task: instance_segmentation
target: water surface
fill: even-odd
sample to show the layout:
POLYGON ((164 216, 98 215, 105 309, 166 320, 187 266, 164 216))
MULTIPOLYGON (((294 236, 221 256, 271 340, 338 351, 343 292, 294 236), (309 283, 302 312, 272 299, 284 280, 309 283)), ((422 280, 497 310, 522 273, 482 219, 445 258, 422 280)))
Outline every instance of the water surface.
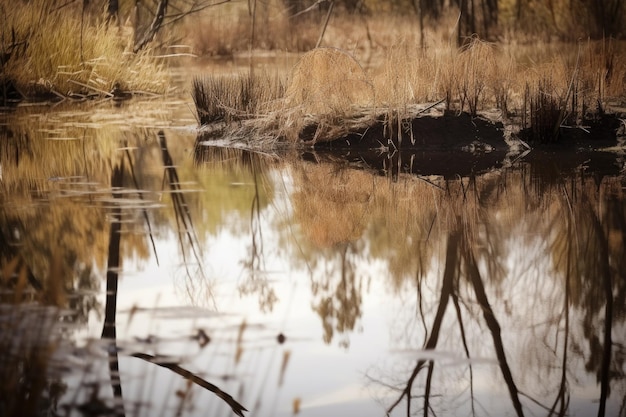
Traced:
POLYGON ((255 153, 196 144, 195 120, 186 94, 173 99, 19 109, 3 117, 0 129, 0 259, 1 263, 0 320, 1 415, 94 415, 165 416, 236 415, 216 387, 256 416, 488 415, 620 415, 624 413, 626 252, 623 158, 612 153, 561 155, 537 152, 501 160, 491 168, 454 173, 448 161, 443 171, 402 168, 412 155, 389 155, 387 165, 369 166, 362 159, 318 152, 255 153))

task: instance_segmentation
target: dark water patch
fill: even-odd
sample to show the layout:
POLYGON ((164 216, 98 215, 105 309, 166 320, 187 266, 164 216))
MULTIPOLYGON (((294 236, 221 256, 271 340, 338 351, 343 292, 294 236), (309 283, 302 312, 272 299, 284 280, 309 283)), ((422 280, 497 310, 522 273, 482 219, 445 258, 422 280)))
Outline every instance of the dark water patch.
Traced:
POLYGON ((611 152, 595 151, 588 151, 535 149, 527 154, 522 161, 530 166, 532 176, 535 180, 544 184, 560 184, 564 178, 576 178, 593 177, 598 185, 606 177, 616 177, 625 171, 624 158, 611 152))
POLYGON ((382 152, 372 149, 335 149, 333 150, 303 153, 303 159, 313 161, 333 161, 338 162, 343 160, 352 166, 372 170, 380 175, 396 178, 401 174, 410 174, 424 176, 440 176, 446 179, 456 179, 460 177, 468 177, 478 175, 502 167, 507 153, 503 151, 479 152, 474 152, 435 150, 428 151, 412 150, 404 150, 393 152, 382 152))

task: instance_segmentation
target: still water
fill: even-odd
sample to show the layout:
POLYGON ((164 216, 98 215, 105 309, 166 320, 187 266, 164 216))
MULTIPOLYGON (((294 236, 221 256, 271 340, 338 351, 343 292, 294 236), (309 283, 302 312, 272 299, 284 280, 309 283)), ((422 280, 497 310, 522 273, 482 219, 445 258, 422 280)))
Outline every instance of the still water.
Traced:
POLYGON ((625 416, 626 220, 624 158, 608 152, 563 155, 536 151, 504 158, 491 168, 453 175, 455 159, 446 159, 444 176, 435 169, 417 174, 403 167, 417 155, 381 155, 381 166, 370 167, 351 158, 311 151, 253 153, 198 144, 190 100, 186 97, 165 102, 138 99, 118 106, 113 103, 25 108, 0 116, 0 265, 0 415, 234 416, 238 412, 247 416, 526 415, 625 416))

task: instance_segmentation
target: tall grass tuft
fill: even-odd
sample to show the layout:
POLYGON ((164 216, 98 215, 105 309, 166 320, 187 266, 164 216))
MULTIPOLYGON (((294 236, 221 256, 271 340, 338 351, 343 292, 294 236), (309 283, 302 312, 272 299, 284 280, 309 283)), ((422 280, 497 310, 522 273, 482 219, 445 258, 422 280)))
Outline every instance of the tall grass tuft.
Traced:
POLYGON ((266 74, 255 74, 247 72, 234 75, 210 76, 195 77, 192 81, 192 94, 200 124, 204 125, 217 122, 223 122, 230 123, 257 117, 270 111, 277 99, 283 96, 285 87, 283 81, 277 76, 273 77, 266 74))
POLYGON ((533 87, 527 84, 525 91, 525 101, 529 116, 528 123, 526 127, 530 129, 531 139, 538 142, 543 143, 557 142, 559 140, 561 123, 563 122, 562 99, 556 96, 555 89, 550 78, 542 78, 538 83, 538 85, 533 87))
POLYGON ((457 68, 458 92, 461 110, 467 109, 472 116, 476 116, 479 110, 479 106, 487 93, 487 84, 494 79, 494 74, 498 73, 497 63, 495 59, 493 47, 477 38, 472 38, 460 53, 456 64, 457 68))
POLYGON ((373 107, 375 103, 375 92, 366 72, 356 59, 348 53, 342 50, 324 47, 315 49, 302 56, 291 71, 289 82, 283 102, 283 107, 279 116, 283 134, 289 141, 295 141, 300 138, 302 131, 313 126, 315 131, 306 136, 305 140, 315 141, 327 135, 327 130, 358 113, 364 107, 373 107))
POLYGON ((149 51, 132 54, 132 35, 123 28, 107 24, 103 15, 95 17, 83 12, 79 2, 60 7, 56 3, 43 0, 34 0, 27 2, 15 2, 9 7, 0 6, 0 13, 7 18, 0 29, 0 52, 3 56, 0 82, 4 84, 11 82, 26 96, 49 95, 78 98, 112 96, 114 91, 163 93, 166 89, 168 78, 164 64, 155 58, 149 51))
POLYGON ((561 54, 551 61, 524 72, 525 82, 522 110, 522 126, 529 135, 528 139, 541 143, 557 142, 563 138, 563 129, 582 129, 602 118, 609 107, 622 108, 626 94, 626 71, 624 67, 624 53, 617 51, 612 41, 602 41, 595 43, 590 42, 578 44, 576 54, 561 54), (617 61, 622 64, 616 66, 617 61))

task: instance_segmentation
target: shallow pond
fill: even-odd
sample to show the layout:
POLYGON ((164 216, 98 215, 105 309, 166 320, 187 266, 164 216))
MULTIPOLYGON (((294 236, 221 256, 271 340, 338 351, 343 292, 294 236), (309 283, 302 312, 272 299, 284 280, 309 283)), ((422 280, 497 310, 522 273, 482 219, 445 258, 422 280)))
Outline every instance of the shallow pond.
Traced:
POLYGON ((0 127, 0 346, 0 415, 228 416, 245 407, 244 416, 517 415, 625 415, 626 211, 623 157, 612 153, 565 154, 534 151, 500 161, 492 167, 454 173, 455 159, 446 155, 384 154, 373 167, 364 156, 314 152, 256 153, 197 144, 192 103, 184 93, 181 98, 20 109, 2 117, 0 127), (427 172, 415 168, 431 161, 427 172))

